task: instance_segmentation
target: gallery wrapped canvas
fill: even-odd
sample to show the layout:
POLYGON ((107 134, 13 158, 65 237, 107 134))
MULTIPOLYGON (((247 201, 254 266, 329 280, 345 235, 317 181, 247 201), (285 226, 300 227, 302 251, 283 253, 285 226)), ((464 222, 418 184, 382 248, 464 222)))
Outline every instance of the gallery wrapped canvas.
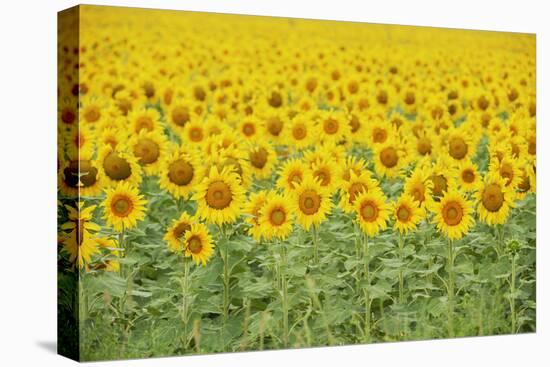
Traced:
POLYGON ((535 332, 536 154, 536 48, 535 35, 449 29, 79 5, 58 14, 58 347, 61 355, 84 361, 355 344, 535 332))

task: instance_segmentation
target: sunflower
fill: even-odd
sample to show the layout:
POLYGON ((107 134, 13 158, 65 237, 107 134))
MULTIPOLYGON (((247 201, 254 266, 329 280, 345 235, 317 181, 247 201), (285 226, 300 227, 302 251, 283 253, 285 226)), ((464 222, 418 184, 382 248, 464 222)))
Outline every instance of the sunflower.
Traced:
POLYGON ((455 189, 451 189, 446 192, 439 202, 435 203, 433 207, 433 210, 435 214, 433 221, 437 225, 437 229, 450 239, 452 240, 462 238, 471 228, 475 224, 472 214, 473 211, 471 202, 466 199, 462 194, 455 189))
POLYGON ((469 160, 465 160, 459 164, 456 170, 456 175, 458 178, 457 180, 461 188, 468 192, 475 191, 480 181, 480 175, 476 164, 469 160))
POLYGON ((184 249, 183 245, 184 245, 183 241, 185 234, 185 232, 191 229, 191 225, 197 223, 195 219, 185 212, 182 212, 179 218, 173 221, 171 225, 168 229, 163 238, 167 243, 168 247, 171 251, 175 253, 181 253, 184 249))
POLYGON ((258 224, 259 222, 262 237, 268 240, 275 238, 282 240, 286 239, 292 230, 292 214, 290 206, 291 199, 283 195, 277 194, 268 195, 265 202, 259 211, 258 224))
POLYGON ((315 180, 319 182, 321 186, 325 188, 330 191, 339 186, 339 176, 338 174, 339 170, 337 164, 333 161, 325 158, 319 162, 314 163, 311 169, 311 174, 315 180))
POLYGON ((378 117, 370 121, 367 130, 367 144, 372 147, 375 147, 376 145, 385 144, 389 140, 396 137, 397 133, 396 129, 388 120, 378 117))
POLYGON ((534 168, 534 164, 528 164, 523 167, 521 174, 521 180, 517 187, 517 194, 516 192, 517 199, 521 200, 525 198, 527 194, 536 192, 536 177, 534 168))
POLYGON ((237 130, 244 139, 248 141, 256 141, 260 138, 261 130, 261 121, 257 117, 253 116, 247 116, 242 118, 239 122, 237 126, 237 130))
POLYGON ((471 138, 464 132, 459 129, 455 129, 449 133, 446 139, 445 149, 449 157, 456 161, 470 160, 473 156, 475 154, 476 146, 471 138))
POLYGON ((201 264, 205 266, 214 253, 214 243, 206 225, 199 223, 190 225, 192 226, 185 232, 184 243, 183 245, 185 257, 191 257, 194 262, 198 265, 201 264))
POLYGON ((159 183, 161 188, 167 191, 176 198, 187 198, 188 196, 200 182, 205 174, 197 155, 194 151, 177 147, 172 153, 166 154, 160 165, 159 183))
POLYGON ((289 193, 295 190, 298 186, 305 178, 305 171, 307 170, 307 166, 300 160, 296 159, 290 159, 283 163, 283 164, 279 171, 279 178, 276 183, 277 187, 282 189, 289 193))
POLYGON ((84 265, 91 262, 91 257, 99 251, 97 244, 93 239, 92 234, 101 230, 100 226, 92 221, 93 217, 93 213, 97 205, 91 205, 84 208, 85 202, 79 201, 75 207, 64 205, 68 212, 68 221, 61 225, 61 229, 70 233, 63 233, 60 237, 60 242, 69 254, 69 261, 74 263, 78 262, 79 268, 83 268, 84 265))
POLYGON ((161 129, 160 116, 159 112, 153 108, 143 108, 138 110, 132 111, 128 114, 128 122, 130 125, 130 130, 135 133, 138 134, 141 130, 145 130, 150 132, 161 129))
POLYGON ((208 136, 207 135, 205 129, 205 124, 201 121, 197 119, 193 119, 187 122, 183 130, 182 137, 183 144, 184 143, 197 148, 201 148, 204 144, 208 136))
POLYGON ((269 109, 264 109, 259 110, 259 115, 263 121, 263 125, 264 133, 267 139, 276 144, 278 144, 284 140, 285 134, 286 125, 288 124, 288 118, 284 111, 269 109))
POLYGON ((65 150, 70 160, 88 160, 92 159, 95 147, 96 136, 96 132, 85 125, 75 125, 68 130, 64 135, 65 150))
POLYGON ((399 199, 393 204, 392 212, 395 219, 394 229, 398 230, 399 232, 403 234, 415 229, 418 224, 422 219, 425 212, 419 207, 412 196, 404 194, 406 195, 401 195, 399 199))
POLYGON ((521 173, 520 166, 519 162, 515 159, 512 158, 508 155, 506 155, 499 161, 492 159, 489 165, 489 172, 496 172, 502 177, 506 180, 506 187, 515 190, 520 182, 521 180, 521 173))
POLYGON ((515 195, 514 191, 506 186, 506 180, 497 173, 495 172, 489 172, 485 177, 484 182, 479 184, 479 187, 476 196, 478 204, 478 211, 480 218, 490 225, 502 224, 505 223, 508 217, 510 209, 514 204, 515 195))
POLYGON ((99 150, 97 160, 99 170, 102 176, 104 177, 106 186, 112 186, 123 181, 133 186, 139 186, 142 180, 142 169, 135 157, 127 152, 128 148, 123 144, 118 144, 115 150, 111 145, 105 145, 99 150))
POLYGON ((128 142, 128 145, 133 154, 137 159, 146 175, 155 175, 159 174, 160 164, 166 153, 166 146, 168 141, 165 135, 157 130, 149 131, 142 129, 138 134, 133 136, 128 142))
POLYGON ((210 170, 208 174, 197 187, 193 199, 197 201, 198 206, 196 215, 210 223, 214 223, 220 225, 235 222, 241 213, 241 209, 245 198, 245 192, 239 181, 239 177, 231 167, 225 167, 220 171, 214 165, 210 170))
POLYGON ((382 144, 376 145, 374 149, 374 167, 376 172, 381 176, 392 178, 400 175, 401 171, 406 165, 409 158, 407 150, 405 145, 397 139, 388 139, 382 144))
POLYGON ((144 220, 145 214, 145 206, 147 202, 139 192, 137 188, 133 187, 128 182, 119 182, 114 188, 106 189, 106 197, 102 204, 104 211, 104 217, 108 225, 119 231, 132 228, 136 226, 138 221, 144 220))
POLYGON ((289 123, 289 127, 285 130, 286 134, 285 140, 286 144, 294 147, 299 150, 299 149, 303 149, 311 145, 314 141, 314 135, 313 114, 309 113, 300 113, 292 119, 289 123))
POLYGON ((295 213, 297 223, 307 230, 312 226, 317 227, 325 220, 330 213, 332 208, 332 203, 330 193, 325 189, 316 181, 310 175, 303 177, 303 179, 291 193, 291 210, 295 213))
MULTIPOLYGON (((349 155, 347 155, 343 163, 343 167, 340 173, 340 177, 341 181, 350 181, 352 172, 356 176, 360 176, 363 172, 367 171, 367 165, 366 161, 362 158, 349 155)), ((370 174, 370 170, 368 173, 370 174)))
POLYGON ((390 205, 386 203, 385 197, 382 191, 377 189, 366 192, 362 192, 356 197, 355 204, 356 221, 364 232, 368 235, 372 237, 378 234, 382 230, 387 229, 387 224, 391 211, 390 205))
POLYGON ((101 101, 101 99, 97 98, 83 97, 80 102, 81 102, 81 106, 79 110, 80 121, 84 123, 89 126, 96 126, 100 124, 103 116, 102 112, 104 108, 105 103, 101 101))
POLYGON ((103 129, 99 137, 98 142, 98 146, 110 145, 114 150, 120 145, 126 143, 128 138, 126 134, 120 129, 112 127, 108 127, 103 129))
POLYGON ((189 121, 194 120, 202 120, 202 113, 198 113, 203 111, 192 103, 185 102, 181 99, 178 99, 172 103, 169 109, 166 110, 166 119, 171 129, 179 135, 183 134, 185 126, 189 121))
POLYGON ((260 192, 251 193, 248 199, 248 201, 244 208, 244 212, 246 215, 245 220, 250 226, 247 230, 247 232, 254 240, 259 241, 262 239, 262 229, 259 222, 260 211, 266 203, 268 195, 273 194, 273 192, 259 191, 260 192))
POLYGON ((351 132, 348 117, 344 112, 338 111, 323 111, 318 111, 317 125, 318 135, 322 141, 328 141, 336 143, 349 139, 351 132))
POLYGON ((433 183, 430 179, 430 173, 428 169, 419 165, 415 169, 410 177, 406 179, 404 186, 404 193, 412 197, 419 207, 423 209, 427 209, 433 203, 432 194, 433 187, 433 183))
POLYGON ((355 208, 355 203, 357 196, 363 192, 367 192, 371 190, 379 189, 377 182, 371 177, 370 172, 366 171, 361 172, 359 175, 352 170, 348 181, 344 180, 340 181, 341 195, 339 205, 345 212, 350 213, 354 212, 355 208))
POLYGON ((260 142, 253 145, 248 151, 248 157, 253 174, 259 179, 263 179, 270 178, 274 167, 277 161, 277 154, 272 145, 264 142, 260 142))

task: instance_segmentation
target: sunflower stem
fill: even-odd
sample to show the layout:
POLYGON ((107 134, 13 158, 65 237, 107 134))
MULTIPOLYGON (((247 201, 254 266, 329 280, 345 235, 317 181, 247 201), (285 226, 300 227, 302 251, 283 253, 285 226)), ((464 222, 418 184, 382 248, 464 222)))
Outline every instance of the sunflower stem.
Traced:
POLYGON ((517 332, 516 327, 517 321, 516 317, 515 304, 516 280, 517 266, 516 265, 517 254, 512 253, 511 258, 511 264, 512 266, 511 271, 510 292, 509 303, 510 301, 511 323, 511 333, 514 334, 517 332))
POLYGON ((184 326, 183 349, 186 350, 188 345, 188 324, 189 318, 188 314, 189 308, 189 275, 191 262, 183 256, 183 263, 184 267, 182 285, 182 319, 184 326))
POLYGON ((314 225, 313 224, 312 231, 313 248, 314 254, 314 264, 317 265, 319 261, 318 246, 318 228, 314 225))
POLYGON ((370 342, 371 336, 371 332, 370 317, 371 309, 370 311, 371 304, 370 293, 369 289, 370 285, 370 272, 369 267, 370 263, 370 259, 368 243, 368 236, 364 234, 363 247, 364 273, 365 285, 363 289, 364 303, 365 310, 364 323, 364 337, 366 343, 370 342))
POLYGON ((288 338, 289 334, 288 325, 288 291, 287 287, 288 287, 286 276, 287 262, 287 257, 285 244, 281 241, 280 243, 281 259, 280 275, 281 279, 281 299, 283 315, 283 339, 284 347, 288 347, 288 338))
MULTIPOLYGON (((404 278, 403 265, 400 266, 399 275, 399 304, 403 305, 404 301, 404 278)), ((403 262, 403 255, 404 241, 404 237, 403 235, 399 235, 399 244, 398 242, 399 250, 399 258, 401 265, 403 262)))
POLYGON ((447 268, 448 276, 447 288, 448 296, 448 331, 449 337, 454 337, 454 298, 455 294, 454 273, 454 247, 453 240, 448 239, 448 244, 447 268))

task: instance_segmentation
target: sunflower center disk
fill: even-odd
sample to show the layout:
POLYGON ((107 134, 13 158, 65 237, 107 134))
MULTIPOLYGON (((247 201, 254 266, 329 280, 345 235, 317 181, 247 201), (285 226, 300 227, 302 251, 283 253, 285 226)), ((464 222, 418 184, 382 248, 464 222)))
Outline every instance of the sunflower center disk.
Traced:
POLYGON ((388 147, 383 149, 380 153, 380 159, 383 165, 388 168, 392 168, 396 166, 398 161, 398 157, 397 152, 393 147, 388 147))
POLYGON ((190 118, 189 113, 187 109, 183 107, 176 107, 172 112, 172 118, 175 124, 182 127, 188 122, 190 118))
POLYGON ((243 129, 243 133, 247 136, 252 136, 255 132, 255 128, 253 124, 248 123, 244 125, 243 129))
POLYGON ((202 244, 201 239, 196 236, 192 236, 188 241, 188 249, 191 253, 196 254, 200 253, 202 249, 202 244))
POLYGON ((319 210, 321 198, 315 191, 311 190, 306 190, 300 195, 299 200, 299 207, 302 212, 307 215, 311 215, 315 214, 319 210))
POLYGON ((387 138, 387 134, 386 130, 378 128, 377 128, 375 129, 374 130, 374 134, 373 141, 376 143, 381 143, 385 142, 387 138))
POLYGON ((175 161, 169 166, 169 170, 168 175, 170 181, 175 184, 180 186, 184 186, 190 183, 193 178, 194 174, 194 170, 191 164, 184 160, 180 159, 175 161))
POLYGON ((376 220, 378 216, 378 209, 374 203, 368 202, 366 204, 365 202, 361 208, 361 215, 365 221, 370 222, 372 222, 376 220))
POLYGON ((482 202, 484 206, 488 211, 492 212, 496 212, 502 207, 504 200, 504 196, 500 187, 496 184, 489 184, 484 190, 482 198, 482 202))
POLYGON ((449 144, 449 155, 452 157, 456 159, 461 159, 465 157, 468 151, 468 147, 464 140, 458 137, 454 137, 450 139, 449 144))
POLYGON ((282 130, 283 126, 283 123, 279 118, 275 117, 269 120, 267 126, 268 126, 268 130, 272 135, 277 136, 279 135, 282 130))
POLYGON ((174 237, 178 239, 180 239, 184 236, 185 232, 191 229, 190 225, 187 223, 181 223, 177 225, 173 231, 174 237))
POLYGON ((299 126, 295 126, 292 131, 295 139, 300 140, 304 139, 306 135, 306 128, 300 125, 299 126))
POLYGON ((117 155, 117 154, 113 152, 106 156, 103 162, 103 165, 106 175, 112 179, 118 181, 126 179, 130 176, 132 172, 130 164, 124 159, 117 155))
POLYGON ((214 209, 221 210, 229 206, 232 200, 232 196, 230 188, 225 182, 220 181, 216 181, 211 183, 207 191, 206 196, 206 201, 209 206, 214 209))
POLYGON ((433 191, 434 195, 439 196, 443 196, 443 193, 447 191, 447 179, 442 175, 434 175, 436 176, 432 176, 432 181, 434 185, 433 191))
POLYGON ((322 170, 321 170, 314 172, 314 177, 320 181, 321 186, 327 186, 330 182, 330 173, 327 172, 322 170))
POLYGON ((444 221, 447 225, 454 226, 460 223, 463 216, 463 210, 459 203, 455 202, 448 202, 444 207, 442 213, 444 221))
POLYGON ((120 217, 126 217, 131 211, 133 207, 132 203, 130 199, 124 196, 116 196, 112 199, 112 203, 111 207, 114 214, 120 217))
POLYGON ((407 222, 408 221, 410 217, 410 213, 409 209, 403 206, 401 206, 398 210, 397 212, 397 216, 399 220, 403 222, 407 222))
POLYGON ((426 155, 431 153, 432 148, 430 140, 427 138, 423 137, 418 140, 417 147, 417 151, 422 155, 426 155))
POLYGON ((474 173, 470 170, 466 170, 462 173, 462 177, 464 181, 464 182, 468 183, 472 183, 475 179, 475 177, 474 173))
POLYGON ((276 226, 280 226, 281 225, 285 222, 286 216, 285 211, 284 213, 283 209, 276 209, 272 211, 270 218, 271 223, 276 226))
POLYGON ((353 183, 348 190, 349 196, 349 203, 352 205, 358 195, 364 191, 368 191, 365 185, 361 183, 353 183))
POLYGON ((266 165, 268 153, 266 149, 262 147, 261 147, 256 150, 252 151, 249 155, 250 163, 255 167, 259 169, 261 169, 266 165))
POLYGON ((147 138, 143 138, 138 141, 134 148, 134 152, 135 156, 139 158, 140 163, 145 164, 149 164, 153 163, 157 161, 160 154, 159 147, 157 143, 152 140, 147 138))
POLYGON ((324 131, 328 134, 335 134, 338 130, 338 121, 330 118, 326 120, 325 120, 323 125, 324 131))
POLYGON ((193 128, 190 132, 190 139, 195 142, 198 142, 202 140, 203 138, 203 134, 202 129, 198 128, 193 128))
POLYGON ((149 117, 144 116, 140 118, 139 118, 136 124, 136 132, 138 132, 144 129, 148 131, 153 131, 154 127, 153 122, 149 117))

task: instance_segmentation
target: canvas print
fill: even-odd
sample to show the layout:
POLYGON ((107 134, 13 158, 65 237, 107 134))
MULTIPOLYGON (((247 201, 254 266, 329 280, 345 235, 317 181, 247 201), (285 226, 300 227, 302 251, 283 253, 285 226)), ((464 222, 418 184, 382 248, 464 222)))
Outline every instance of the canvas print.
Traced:
POLYGON ((528 34, 95 6, 77 6, 58 14, 58 330, 60 355, 87 361, 373 343, 535 332, 536 328, 535 259, 536 227, 536 37, 528 34))

